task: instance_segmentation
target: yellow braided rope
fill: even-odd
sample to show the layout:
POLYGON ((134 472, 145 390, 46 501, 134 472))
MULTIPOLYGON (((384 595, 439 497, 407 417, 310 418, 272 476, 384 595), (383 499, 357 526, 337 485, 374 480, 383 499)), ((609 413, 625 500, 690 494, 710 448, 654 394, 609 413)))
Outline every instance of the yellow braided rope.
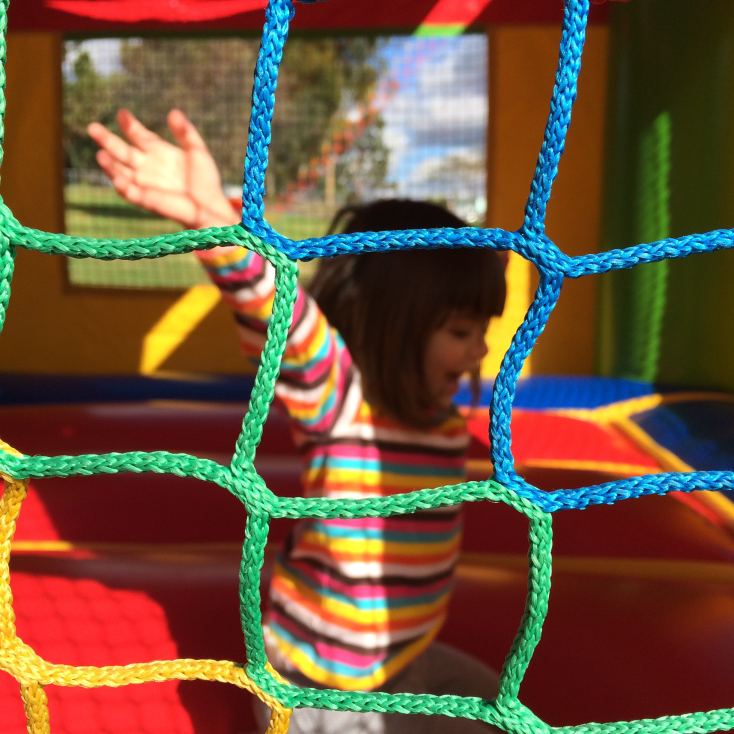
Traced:
POLYGON ((47 699, 46 694, 42 686, 36 683, 21 685, 21 695, 23 702, 27 723, 27 728, 28 734, 50 734, 50 724, 47 699))
MULTIPOLYGON (((272 710, 267 734, 283 734, 287 732, 292 710, 285 707, 266 693, 248 677, 242 665, 231 661, 200 659, 185 659, 105 666, 77 666, 50 663, 42 658, 17 636, 9 567, 12 540, 20 510, 28 491, 28 482, 19 480, 0 474, 3 481, 3 493, 0 499, 0 669, 11 675, 20 683, 28 734, 49 734, 50 730, 48 706, 44 686, 49 685, 86 687, 117 687, 134 684, 175 680, 194 680, 217 681, 237 686, 253 694, 272 710)), ((17 456, 22 455, 0 440, 0 448, 17 456)), ((283 682, 274 670, 270 669, 271 674, 283 682)))

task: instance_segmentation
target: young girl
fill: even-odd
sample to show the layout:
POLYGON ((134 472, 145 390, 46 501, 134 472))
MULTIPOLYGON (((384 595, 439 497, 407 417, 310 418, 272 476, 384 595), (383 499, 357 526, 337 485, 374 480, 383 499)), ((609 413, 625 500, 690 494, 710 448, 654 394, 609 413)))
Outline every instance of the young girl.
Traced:
MULTIPOLYGON (((497 254, 486 250, 442 250, 346 255, 322 263, 307 293, 299 291, 276 394, 287 410, 304 460, 303 484, 306 494, 345 498, 377 496, 462 482, 469 435, 452 401, 463 375, 475 376, 487 351, 484 338, 490 318, 502 312, 505 295, 504 269, 497 254)), ((474 659, 435 640, 446 615, 461 536, 461 507, 450 507, 412 515, 351 520, 307 519, 297 524, 274 566, 265 631, 269 657, 277 669, 294 684, 344 689, 447 693, 492 697, 496 691, 496 674, 474 659)), ((237 218, 221 191, 217 169, 195 127, 178 110, 169 113, 169 125, 179 145, 174 147, 145 128, 126 110, 118 116, 126 142, 95 122, 88 130, 100 147, 97 159, 122 197, 192 228, 235 223, 237 218)), ((256 365, 262 348, 274 290, 274 269, 258 256, 239 247, 217 247, 198 256, 234 314, 242 351, 256 365)), ((291 732, 487 732, 490 728, 479 722, 433 717, 369 714, 304 709, 295 711, 291 732)), ((456 216, 433 204, 394 200, 347 208, 338 214, 333 225, 346 232, 465 226, 456 216)))

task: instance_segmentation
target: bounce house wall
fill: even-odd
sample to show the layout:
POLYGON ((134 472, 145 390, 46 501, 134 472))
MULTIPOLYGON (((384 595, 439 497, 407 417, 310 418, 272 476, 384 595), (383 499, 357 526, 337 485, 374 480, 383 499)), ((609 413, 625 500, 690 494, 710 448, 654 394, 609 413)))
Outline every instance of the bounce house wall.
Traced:
MULTIPOLYGON (((734 6, 725 0, 694 4, 680 0, 652 0, 642 3, 633 3, 612 14, 612 57, 608 183, 604 231, 605 248, 732 226, 734 175, 731 168, 734 71, 734 6)), ((671 384, 734 390, 734 343, 727 337, 732 311, 729 291, 734 273, 734 252, 724 251, 682 260, 644 266, 606 278, 601 294, 599 365, 603 374, 671 384)))
MULTIPOLYGON (((10 19, 10 30, 47 30, 83 32, 138 32, 144 29, 164 31, 187 29, 205 30, 260 30, 267 0, 24 0, 13 4, 10 19)), ((370 0, 368 14, 360 3, 322 3, 296 16, 293 27, 299 29, 322 30, 407 29, 430 25, 462 29, 471 24, 481 26, 490 23, 559 23, 562 13, 562 4, 545 0, 476 0, 469 2, 458 0, 370 0)), ((592 22, 606 19, 606 6, 598 5, 591 9, 590 18, 592 22)))
MULTIPOLYGON (((557 53, 558 30, 542 26, 498 28, 490 31, 490 120, 488 166, 488 225, 513 229, 519 227, 548 108, 548 95, 552 85, 557 53)), ((574 117, 549 212, 548 235, 567 253, 573 255, 596 251, 599 245, 606 104, 606 83, 608 48, 608 28, 602 24, 589 27, 574 117)), ((565 284, 563 295, 552 318, 530 357, 531 371, 537 374, 591 374, 594 360, 595 338, 596 282, 591 278, 565 284)), ((514 330, 529 303, 529 296, 536 283, 536 274, 527 261, 511 255, 508 308, 499 326, 514 330)), ((490 343, 494 349, 503 353, 508 342, 506 332, 490 343)))
MULTIPOLYGON (((19 253, 8 319, 0 351, 3 372, 51 374, 135 374, 151 370, 146 355, 156 345, 167 355, 151 371, 234 374, 243 370, 227 312, 219 307, 208 310, 190 331, 181 332, 192 293, 179 291, 85 288, 68 285, 65 258, 19 253)), ((518 25, 492 26, 489 35, 488 225, 519 227, 545 119, 556 63, 558 28, 554 25, 518 25)), ((24 224, 52 231, 63 230, 61 130, 61 36, 56 34, 11 32, 8 57, 8 101, 6 151, 2 180, 3 195, 24 224)), ((568 252, 592 251, 597 247, 607 59, 607 27, 597 24, 591 28, 576 117, 551 210, 550 235, 568 252)), ((591 281, 571 284, 541 341, 532 365, 533 372, 590 373, 593 361, 595 288, 591 281)), ((535 275, 523 260, 512 260, 510 266, 512 296, 506 317, 492 332, 492 352, 484 374, 495 375, 500 358, 532 295, 535 275)))
MULTIPOLYGON (((21 250, 18 254, 7 321, 0 350, 3 372, 50 374, 139 374, 147 338, 157 323, 181 299, 181 291, 128 291, 70 287, 67 281, 67 259, 21 250)), ((61 36, 53 33, 17 32, 9 34, 7 74, 8 105, 2 180, 2 196, 24 224, 49 231, 63 231, 63 181, 61 139, 61 36)), ((164 368, 185 372, 240 372, 242 368, 229 317, 223 309, 210 313, 178 347, 164 368)), ((159 338, 180 336, 163 332, 159 338)))

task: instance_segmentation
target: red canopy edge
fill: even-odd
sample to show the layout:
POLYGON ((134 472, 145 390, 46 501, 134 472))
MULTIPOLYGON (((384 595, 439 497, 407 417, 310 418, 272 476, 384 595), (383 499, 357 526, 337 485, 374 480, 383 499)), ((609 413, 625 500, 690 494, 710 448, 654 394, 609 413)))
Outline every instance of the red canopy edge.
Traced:
MULTIPOLYGON (((207 30, 261 30, 266 0, 13 0, 9 6, 9 30, 79 32, 130 32, 150 30, 194 31, 207 30)), ((557 23, 561 18, 562 0, 324 0, 314 4, 299 3, 293 28, 312 30, 411 30, 423 24, 434 26, 479 26, 494 23, 557 23)), ((605 6, 592 8, 592 21, 605 20, 605 6)))

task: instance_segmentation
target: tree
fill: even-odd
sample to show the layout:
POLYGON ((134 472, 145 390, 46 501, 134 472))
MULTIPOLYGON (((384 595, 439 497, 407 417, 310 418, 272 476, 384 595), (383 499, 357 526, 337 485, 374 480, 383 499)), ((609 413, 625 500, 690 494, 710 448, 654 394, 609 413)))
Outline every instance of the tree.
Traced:
MULTIPOLYGON (((271 178, 275 194, 283 191, 286 186, 297 178, 299 169, 312 158, 320 156, 324 148, 330 145, 352 110, 366 106, 374 90, 381 69, 377 53, 378 39, 362 37, 336 38, 293 38, 286 47, 282 67, 277 104, 273 126, 273 154, 271 162, 271 178)), ((383 127, 377 115, 369 137, 365 133, 344 150, 347 157, 358 142, 365 151, 364 143, 369 139, 370 148, 376 159, 386 159, 387 151, 378 132, 383 127)), ((353 155, 351 165, 337 164, 337 184, 342 191, 355 184, 356 160, 353 155)), ((385 178, 386 165, 382 169, 376 165, 369 175, 385 178)), ((362 172, 366 174, 367 168, 362 166, 362 172)))
MULTIPOLYGON (((65 82, 65 141, 69 166, 93 165, 93 150, 83 130, 92 118, 107 124, 113 120, 117 106, 132 108, 147 126, 165 136, 165 114, 173 106, 181 107, 201 130, 221 168, 225 183, 239 184, 241 180, 252 83, 247 74, 255 65, 257 42, 253 39, 134 38, 118 41, 119 71, 105 75, 98 72, 82 46, 77 46, 74 67, 65 82)), ((296 179, 301 168, 320 153, 351 110, 365 104, 375 86, 379 69, 376 39, 342 38, 292 38, 286 49, 279 80, 268 183, 270 194, 280 194, 296 179)), ((381 140, 379 120, 375 119, 375 127, 357 143, 362 152, 340 167, 340 189, 354 184, 361 172, 372 178, 384 178, 386 165, 365 165, 367 141, 379 160, 386 160, 386 150, 381 140)))
POLYGON ((339 159, 336 172, 337 186, 340 195, 348 201, 361 201, 374 197, 375 191, 383 188, 387 177, 389 158, 389 151, 383 142, 382 135, 384 122, 378 117, 369 124, 339 159))
POLYGON ((119 93, 119 103, 134 110, 145 124, 160 134, 166 135, 165 117, 168 110, 175 106, 182 108, 202 132, 222 170, 224 181, 238 181, 241 177, 242 164, 251 86, 245 70, 253 68, 257 50, 256 41, 249 39, 199 39, 146 38, 123 41, 120 48, 120 61, 126 77, 131 82, 119 93))
POLYGON ((98 120, 104 124, 111 124, 114 118, 114 108, 112 102, 118 80, 98 74, 90 55, 79 42, 70 42, 65 49, 65 62, 71 62, 65 75, 63 91, 63 138, 65 158, 65 167, 69 169, 86 170, 96 167, 95 158, 96 147, 89 138, 86 132, 86 126, 92 120, 98 120))

